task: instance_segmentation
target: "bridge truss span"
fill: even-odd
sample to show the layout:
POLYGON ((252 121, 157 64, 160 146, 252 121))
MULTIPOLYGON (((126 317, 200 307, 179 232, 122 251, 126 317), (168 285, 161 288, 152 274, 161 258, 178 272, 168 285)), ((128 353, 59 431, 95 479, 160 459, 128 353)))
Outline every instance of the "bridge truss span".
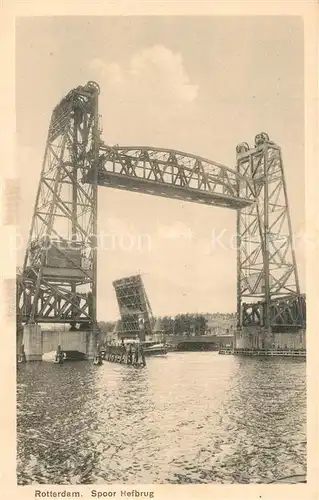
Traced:
MULTIPOLYGON (((248 178, 229 168, 219 163, 194 155, 175 150, 150 147, 132 147, 108 146, 104 144, 100 145, 98 185, 141 192, 147 194, 172 198, 234 209, 241 209, 251 204, 251 199, 238 195, 242 190, 242 185, 246 186, 246 191, 252 195, 253 189, 248 178)), ((86 182, 92 182, 93 175, 89 173, 87 177, 82 180, 86 182)))

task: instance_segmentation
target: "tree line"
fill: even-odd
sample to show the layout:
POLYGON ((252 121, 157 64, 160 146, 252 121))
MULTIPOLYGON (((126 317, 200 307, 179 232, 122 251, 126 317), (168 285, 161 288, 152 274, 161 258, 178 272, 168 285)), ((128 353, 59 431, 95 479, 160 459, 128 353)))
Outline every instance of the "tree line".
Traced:
POLYGON ((177 335, 180 334, 197 335, 201 335, 205 334, 207 326, 207 320, 203 314, 191 314, 179 314, 174 317, 166 316, 157 318, 157 329, 162 331, 166 334, 173 334, 177 335))
MULTIPOLYGON (((154 317, 153 329, 155 327, 157 331, 161 331, 166 334, 185 334, 202 335, 211 330, 208 327, 208 320, 216 318, 216 319, 221 318, 228 320, 233 320, 236 318, 236 314, 232 313, 209 313, 205 314, 201 313, 189 313, 185 314, 179 314, 175 316, 170 316, 154 317)), ((116 325, 116 321, 99 321, 99 329, 104 333, 112 333, 116 325)))

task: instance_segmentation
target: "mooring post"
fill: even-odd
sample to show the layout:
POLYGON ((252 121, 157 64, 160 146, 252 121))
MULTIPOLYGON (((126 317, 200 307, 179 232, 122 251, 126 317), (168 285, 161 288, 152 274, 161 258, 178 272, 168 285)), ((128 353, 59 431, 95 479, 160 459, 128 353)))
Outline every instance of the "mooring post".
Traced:
POLYGON ((64 360, 64 358, 63 353, 61 349, 61 345, 59 344, 57 347, 56 355, 55 360, 57 363, 62 364, 63 364, 64 360))
POLYGON ((96 356, 97 350, 97 335, 96 330, 93 329, 87 332, 87 349, 86 358, 89 360, 94 360, 96 356))
POLYGON ((21 345, 20 354, 20 362, 22 363, 26 363, 26 355, 25 353, 24 344, 21 345))
POLYGON ((143 366, 146 366, 146 363, 144 351, 142 346, 140 346, 140 353, 141 361, 143 366))

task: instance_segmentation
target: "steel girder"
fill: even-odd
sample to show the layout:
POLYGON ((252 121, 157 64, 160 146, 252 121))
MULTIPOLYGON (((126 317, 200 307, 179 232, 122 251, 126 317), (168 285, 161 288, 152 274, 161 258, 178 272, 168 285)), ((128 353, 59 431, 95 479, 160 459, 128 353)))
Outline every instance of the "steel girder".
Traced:
MULTIPOLYGON (((285 297, 279 297, 270 301, 270 307, 271 329, 274 331, 298 330, 305 327, 306 321, 306 296, 302 295, 298 296, 294 295, 289 295, 285 297)), ((265 303, 262 301, 252 303, 242 303, 242 326, 265 326, 267 321, 265 315, 265 303)))
MULTIPOLYGON (((174 150, 144 147, 132 147, 108 146, 101 143, 100 148, 98 179, 98 185, 140 192, 146 194, 171 198, 233 209, 243 208, 251 203, 250 197, 238 195, 238 184, 244 184, 247 188, 247 193, 253 194, 249 178, 240 175, 235 171, 221 164, 193 155, 174 150)), ((92 176, 90 172, 87 177, 83 178, 83 182, 92 182, 92 176)))
POLYGON ((73 293, 69 286, 64 282, 59 285, 54 284, 49 281, 43 279, 38 292, 36 288, 36 281, 29 279, 22 279, 18 284, 18 294, 19 308, 18 317, 21 323, 28 322, 32 316, 32 306, 37 296, 37 310, 35 318, 37 322, 44 323, 85 323, 87 318, 91 323, 92 313, 92 292, 82 293, 73 293))
POLYGON ((252 204, 238 211, 237 216, 237 253, 238 261, 237 294, 238 302, 237 307, 239 327, 257 323, 270 331, 279 326, 304 327, 305 323, 299 285, 293 241, 286 186, 283 167, 281 151, 278 146, 269 140, 267 134, 258 134, 255 140, 255 147, 251 149, 245 142, 237 146, 237 170, 241 175, 249 177, 252 181, 253 193, 243 184, 238 195, 252 199, 252 204), (256 300, 257 304, 244 303, 245 300, 256 300))
POLYGON ((22 274, 18 280, 17 312, 21 321, 85 323, 92 325, 96 325, 96 265, 97 183, 81 185, 80 180, 90 170, 91 174, 97 171, 99 148, 98 109, 98 85, 90 81, 87 85, 74 89, 60 102, 53 112, 50 124, 42 169, 22 274))
POLYGON ((119 333, 127 337, 132 337, 139 336, 140 340, 145 340, 145 334, 151 334, 154 321, 151 306, 146 293, 142 279, 140 275, 135 275, 117 280, 112 283, 114 287, 119 307, 121 319, 119 333))

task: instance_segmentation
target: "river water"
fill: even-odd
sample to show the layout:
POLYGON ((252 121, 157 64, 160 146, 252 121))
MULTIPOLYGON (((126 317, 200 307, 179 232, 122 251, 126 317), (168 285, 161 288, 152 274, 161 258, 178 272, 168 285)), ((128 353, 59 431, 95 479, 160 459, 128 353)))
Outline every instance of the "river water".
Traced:
POLYGON ((164 358, 147 358, 147 368, 141 369, 106 362, 99 368, 88 362, 70 362, 61 366, 46 362, 36 362, 19 366, 17 376, 18 484, 100 484, 111 483, 134 484, 175 483, 263 483, 281 477, 305 473, 306 463, 306 363, 300 360, 268 358, 264 359, 223 356, 213 352, 175 352, 164 358))

